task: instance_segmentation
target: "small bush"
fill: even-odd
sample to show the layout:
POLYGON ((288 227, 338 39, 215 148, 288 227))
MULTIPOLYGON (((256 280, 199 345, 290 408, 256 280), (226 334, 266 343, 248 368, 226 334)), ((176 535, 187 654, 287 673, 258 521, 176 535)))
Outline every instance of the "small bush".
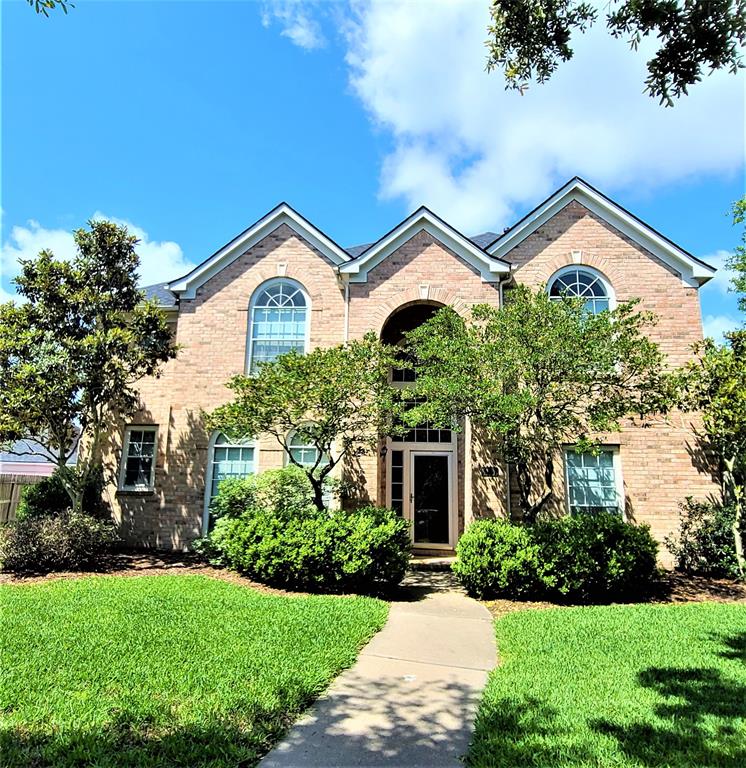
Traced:
MULTIPOLYGON (((59 476, 59 470, 55 470, 52 475, 24 488, 16 512, 16 519, 22 519, 29 517, 57 516, 71 507, 71 501, 59 476)), ((110 518, 110 511, 102 500, 103 482, 103 470, 99 468, 91 472, 83 496, 83 510, 90 516, 105 520, 110 518)))
POLYGON ((3 526, 0 530, 0 567, 5 571, 20 573, 42 573, 64 570, 83 570, 95 565, 101 556, 109 552, 117 541, 114 524, 110 521, 99 520, 85 514, 74 514, 66 509, 54 516, 28 516, 3 526))
POLYGON ((458 558, 453 570, 470 593, 482 598, 501 596, 523 599, 527 598, 590 602, 627 599, 648 592, 657 573, 656 561, 657 545, 647 526, 637 526, 624 522, 615 515, 602 514, 593 516, 571 517, 539 523, 533 526, 520 526, 501 520, 480 520, 469 526, 459 542, 457 550, 458 558))
POLYGON ((535 595, 541 590, 542 580, 538 546, 532 542, 528 529, 514 525, 506 521, 482 519, 474 522, 464 532, 457 545, 457 560, 452 569, 470 593, 481 598, 498 596, 525 597, 535 595))
POLYGON ((735 520, 735 511, 732 506, 694 500, 690 497, 680 505, 681 515, 678 535, 667 537, 666 544, 675 559, 677 569, 688 573, 715 577, 737 578, 739 574, 736 556, 733 528, 735 520))
POLYGON ((657 558, 658 546, 646 525, 639 526, 627 523, 615 514, 601 514, 571 517, 539 523, 532 528, 531 536, 539 548, 544 571, 542 576, 546 592, 551 598, 588 602, 629 599, 649 592, 657 574, 657 558))

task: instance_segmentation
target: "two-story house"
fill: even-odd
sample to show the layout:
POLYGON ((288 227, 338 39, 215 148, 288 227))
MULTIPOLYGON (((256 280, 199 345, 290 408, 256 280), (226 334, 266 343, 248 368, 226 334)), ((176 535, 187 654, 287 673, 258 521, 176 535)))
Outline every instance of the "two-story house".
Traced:
MULTIPOLYGON (((108 489, 114 512, 132 542, 164 548, 184 548, 206 529, 209 505, 221 479, 283 466, 285 456, 275 441, 260 435, 235 443, 205 430, 202 414, 229 399, 225 383, 235 373, 247 371, 289 349, 306 350, 358 338, 371 329, 393 344, 442 305, 464 313, 477 302, 501 306, 505 286, 516 282, 562 294, 583 296, 592 312, 635 297, 660 320, 651 333, 674 366, 685 362, 702 333, 698 290, 716 271, 669 240, 577 177, 502 234, 487 233, 469 238, 423 207, 372 244, 345 249, 286 204, 279 205, 184 276, 148 290, 169 316, 180 351, 159 378, 140 383, 142 408, 113 440, 108 460, 118 481, 108 489)), ((362 496, 376 503, 391 506, 411 521, 414 546, 426 550, 451 550, 469 521, 484 514, 521 517, 508 468, 486 450, 466 423, 464 430, 415 429, 403 439, 382 438, 382 449, 363 458, 355 471, 362 496)), ((568 449, 564 458, 565 472, 557 472, 554 509, 578 514, 606 506, 635 521, 649 523, 659 540, 676 527, 679 502, 689 495, 702 497, 714 491, 713 479, 698 459, 697 441, 689 426, 680 422, 626 427, 609 437, 600 455, 579 455, 568 449)), ((297 459, 313 461, 313 448, 290 440, 297 459)))

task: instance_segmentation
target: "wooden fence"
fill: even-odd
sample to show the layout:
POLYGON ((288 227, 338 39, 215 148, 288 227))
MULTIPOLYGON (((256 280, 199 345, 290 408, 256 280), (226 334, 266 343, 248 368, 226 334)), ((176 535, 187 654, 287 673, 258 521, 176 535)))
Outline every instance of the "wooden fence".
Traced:
POLYGON ((22 490, 25 486, 37 483, 45 477, 41 475, 10 474, 8 475, 0 475, 0 524, 14 520, 16 513, 16 509, 20 500, 22 490))

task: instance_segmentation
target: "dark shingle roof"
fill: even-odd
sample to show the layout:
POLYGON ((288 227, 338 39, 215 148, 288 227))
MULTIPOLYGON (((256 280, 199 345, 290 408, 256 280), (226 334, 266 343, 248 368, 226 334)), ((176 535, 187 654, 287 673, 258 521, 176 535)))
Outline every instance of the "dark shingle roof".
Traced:
POLYGON ((166 284, 161 283, 159 284, 151 285, 142 287, 142 289, 146 295, 146 299, 151 300, 155 299, 158 302, 159 306, 166 307, 176 307, 176 298, 174 294, 166 288, 166 284))
MULTIPOLYGON (((44 456, 40 455, 35 452, 41 450, 38 443, 34 439, 30 439, 19 440, 11 446, 11 451, 0 451, 0 463, 20 463, 51 464, 52 462, 44 456)), ((75 464, 77 459, 77 449, 72 457, 68 460, 68 464, 75 464)))

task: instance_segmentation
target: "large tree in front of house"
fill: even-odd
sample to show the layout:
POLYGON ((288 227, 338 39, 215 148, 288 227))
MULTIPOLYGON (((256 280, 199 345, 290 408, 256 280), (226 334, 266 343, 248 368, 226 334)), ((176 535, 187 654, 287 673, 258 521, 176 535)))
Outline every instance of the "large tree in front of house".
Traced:
POLYGON ((139 259, 135 251, 137 239, 124 228, 107 221, 91 221, 88 229, 80 229, 73 233, 78 253, 69 261, 59 259, 46 249, 35 258, 21 262, 21 274, 14 280, 22 303, 8 302, 0 305, 0 443, 7 447, 24 438, 33 438, 37 447, 24 448, 24 453, 37 453, 56 464, 74 511, 80 511, 87 480, 100 463, 100 446, 117 419, 131 413, 137 405, 136 383, 143 377, 157 374, 162 364, 175 356, 175 346, 163 313, 153 304, 144 302, 144 293, 137 288, 139 259), (81 445, 75 467, 67 463, 81 445))
POLYGON ((409 393, 415 404, 404 416, 410 424, 429 420, 438 426, 452 426, 465 416, 496 444, 502 458, 513 466, 524 519, 533 522, 551 498, 556 473, 555 460, 564 445, 573 444, 580 450, 592 450, 598 446, 597 434, 616 430, 622 418, 667 411, 672 401, 672 383, 664 368, 664 356, 646 334, 655 317, 638 311, 634 301, 595 314, 586 308, 582 299, 550 299, 546 292, 519 286, 506 292, 505 307, 476 306, 467 318, 446 307, 407 336, 417 370, 416 384, 409 393))
POLYGON ((397 393, 389 384, 390 370, 397 363, 396 350, 378 340, 375 334, 368 334, 362 339, 327 348, 318 348, 305 355, 293 351, 260 365, 256 375, 235 375, 227 385, 234 395, 234 399, 209 414, 208 421, 211 427, 235 437, 272 435, 283 449, 288 462, 304 470, 313 488, 316 508, 323 509, 324 481, 340 462, 375 449, 381 434, 387 434, 394 428, 397 393), (312 461, 299 457, 292 446, 305 443, 311 451, 312 461))

